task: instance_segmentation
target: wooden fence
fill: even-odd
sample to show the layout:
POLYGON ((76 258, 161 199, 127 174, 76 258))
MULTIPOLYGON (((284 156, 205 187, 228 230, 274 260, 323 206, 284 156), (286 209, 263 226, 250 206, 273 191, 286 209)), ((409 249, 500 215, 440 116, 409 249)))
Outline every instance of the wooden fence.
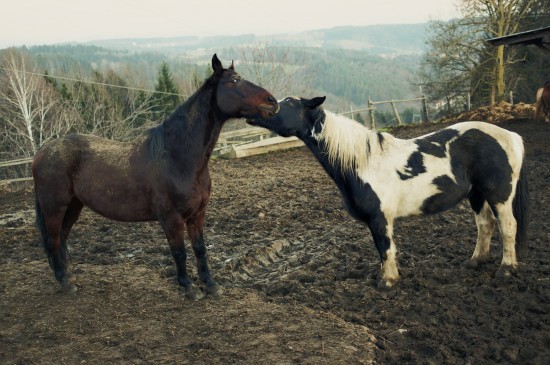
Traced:
MULTIPOLYGON (((0 162, 0 168, 4 168, 7 167, 20 165, 27 164, 32 162, 32 158, 21 158, 16 160, 6 161, 0 162)), ((6 185, 15 182, 31 181, 33 177, 23 177, 21 178, 20 178, 0 180, 0 185, 6 185)))
MULTIPOLYGON (((276 136, 274 133, 266 129, 257 127, 248 127, 231 131, 221 133, 216 145, 213 155, 226 158, 237 158, 265 153, 301 146, 304 144, 295 137, 285 138, 276 136)), ((428 119, 427 105, 426 96, 417 98, 381 101, 376 101, 368 100, 368 108, 340 113, 346 115, 351 114, 353 119, 354 114, 369 111, 370 129, 376 129, 374 114, 377 105, 386 104, 391 104, 398 126, 403 124, 395 103, 421 101, 422 121, 427 123, 428 119)), ((0 162, 0 168, 4 168, 14 166, 31 163, 33 158, 21 158, 15 160, 0 162)), ((23 177, 19 178, 0 180, 0 186, 16 182, 32 181, 32 177, 23 177)))
MULTIPOLYGON (((296 147, 304 144, 295 137, 286 138, 277 136, 272 132, 266 129, 257 127, 249 127, 232 131, 222 132, 220 135, 213 153, 214 156, 225 158, 238 158, 266 153, 296 147)), ((0 168, 6 168, 31 163, 33 158, 21 158, 15 160, 0 162, 0 168)), ((0 186, 7 185, 16 182, 32 181, 32 177, 17 178, 0 180, 0 186)))
POLYGON ((348 115, 352 114, 352 118, 354 118, 354 114, 366 111, 369 111, 370 129, 376 129, 376 125, 375 121, 374 110, 376 109, 376 105, 387 104, 391 104, 394 115, 398 125, 403 125, 402 121, 396 106, 396 103, 404 102, 408 102, 421 101, 421 112, 422 110, 421 118, 422 122, 428 122, 428 116, 427 99, 424 95, 417 98, 389 100, 383 101, 372 101, 369 96, 368 104, 368 108, 356 110, 352 110, 348 112, 344 112, 339 114, 348 115))

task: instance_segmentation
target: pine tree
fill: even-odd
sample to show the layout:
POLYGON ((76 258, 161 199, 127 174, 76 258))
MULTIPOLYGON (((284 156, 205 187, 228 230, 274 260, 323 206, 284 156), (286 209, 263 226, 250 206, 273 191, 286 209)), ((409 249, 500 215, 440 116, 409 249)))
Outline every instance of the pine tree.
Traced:
POLYGON ((157 84, 155 86, 155 98, 156 105, 154 108, 156 118, 163 119, 171 113, 182 101, 179 91, 174 83, 172 74, 167 63, 163 62, 159 69, 157 84))

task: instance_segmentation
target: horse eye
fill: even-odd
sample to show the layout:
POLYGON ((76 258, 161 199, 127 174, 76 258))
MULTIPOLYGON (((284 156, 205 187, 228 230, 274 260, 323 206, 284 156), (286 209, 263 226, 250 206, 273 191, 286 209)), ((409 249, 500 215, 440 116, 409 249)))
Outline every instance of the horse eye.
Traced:
POLYGON ((237 83, 240 81, 238 79, 234 79, 233 78, 232 83, 237 83))

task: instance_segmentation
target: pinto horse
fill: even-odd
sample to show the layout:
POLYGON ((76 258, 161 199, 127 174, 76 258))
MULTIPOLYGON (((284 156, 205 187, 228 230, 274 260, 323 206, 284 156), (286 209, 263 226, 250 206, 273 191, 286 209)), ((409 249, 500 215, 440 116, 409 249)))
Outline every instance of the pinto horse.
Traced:
POLYGON ((230 118, 244 118, 267 117, 279 111, 277 101, 268 91, 242 78, 236 73, 232 64, 225 70, 215 54, 212 59, 213 73, 194 94, 181 105, 161 124, 131 142, 123 143, 88 135, 71 134, 46 144, 37 152, 32 165, 35 193, 37 221, 45 250, 56 279, 60 282, 63 290, 72 291, 77 290, 69 281, 66 271, 66 240, 84 205, 107 218, 127 222, 159 221, 166 235, 177 269, 177 280, 188 297, 195 298, 202 296, 201 290, 194 288, 186 270, 186 251, 184 245, 184 233, 186 227, 196 259, 199 275, 208 294, 220 293, 221 289, 213 279, 208 268, 203 232, 205 213, 211 190, 211 182, 208 166, 210 157, 224 122, 230 118))
POLYGON ((536 95, 536 102, 535 119, 537 120, 542 119, 547 122, 550 122, 550 82, 546 82, 544 86, 538 89, 536 95))
POLYGON ((525 251, 529 203, 527 183, 523 166, 524 150, 522 138, 518 135, 491 124, 479 122, 460 123, 427 135, 409 140, 399 139, 389 134, 372 131, 351 119, 324 110, 320 107, 326 97, 309 99, 289 97, 279 102, 280 110, 275 116, 249 119, 247 123, 270 129, 282 136, 297 136, 306 144, 339 188, 348 212, 354 217, 368 225, 381 259, 380 287, 391 287, 399 278, 396 257, 396 248, 393 238, 394 219, 400 217, 441 212, 454 206, 467 197, 475 214, 478 231, 477 243, 473 255, 467 263, 475 266, 489 259, 490 240, 497 221, 503 238, 503 256, 501 266, 497 273, 499 277, 511 275, 518 267, 517 255, 525 251))

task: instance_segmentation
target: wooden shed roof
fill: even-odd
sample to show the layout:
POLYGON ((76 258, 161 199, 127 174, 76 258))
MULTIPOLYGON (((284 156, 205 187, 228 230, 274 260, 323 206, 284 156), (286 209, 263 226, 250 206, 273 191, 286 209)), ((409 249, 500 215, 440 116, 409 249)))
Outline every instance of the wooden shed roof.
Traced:
POLYGON ((523 32, 512 34, 507 36, 492 38, 487 40, 487 42, 494 46, 507 45, 534 45, 550 53, 550 26, 545 27, 523 32))

